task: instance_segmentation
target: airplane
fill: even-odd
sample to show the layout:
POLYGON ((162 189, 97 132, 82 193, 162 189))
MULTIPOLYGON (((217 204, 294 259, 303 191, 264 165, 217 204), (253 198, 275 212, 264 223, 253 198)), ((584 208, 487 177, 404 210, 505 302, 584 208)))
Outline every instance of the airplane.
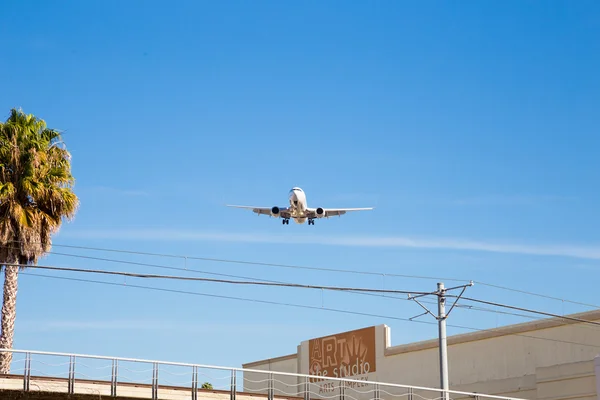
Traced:
POLYGON ((259 215, 268 215, 272 217, 278 217, 282 218, 282 224, 288 224, 291 218, 298 224, 303 224, 308 221, 308 225, 314 225, 315 219, 320 218, 328 218, 332 216, 341 216, 347 212, 354 211, 372 210, 374 207, 364 208, 308 208, 306 195, 302 189, 298 187, 294 187, 289 192, 288 198, 290 207, 280 207, 276 206, 270 207, 262 207, 235 205, 226 205, 229 207, 248 209, 259 215))

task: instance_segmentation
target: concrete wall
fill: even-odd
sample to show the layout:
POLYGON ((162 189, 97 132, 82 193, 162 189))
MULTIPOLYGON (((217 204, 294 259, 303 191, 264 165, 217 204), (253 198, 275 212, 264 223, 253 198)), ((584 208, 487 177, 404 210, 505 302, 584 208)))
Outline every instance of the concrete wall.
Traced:
POLYGON ((596 385, 596 379, 593 361, 580 362, 558 365, 538 369, 536 374, 537 380, 536 384, 537 392, 537 399, 544 400, 572 398, 576 398, 582 400, 597 400, 596 385))
MULTIPOLYGON (((600 370, 600 360, 594 365, 594 359, 600 352, 600 327, 559 319, 549 319, 498 328, 492 331, 478 332, 448 337, 449 377, 450 389, 457 390, 518 397, 535 400, 589 399, 600 400, 597 391, 596 369, 600 370)), ((369 380, 435 388, 439 386, 438 341, 434 340, 395 346, 391 346, 391 333, 389 327, 382 325, 376 327, 377 373, 369 375, 369 380)), ((306 342, 303 342, 295 355, 287 356, 284 363, 269 363, 271 370, 308 374, 306 342)), ((600 321, 600 310, 572 315, 577 318, 593 321, 600 321)), ((263 360, 249 364, 245 364, 243 368, 260 368, 266 364, 263 360)))
MULTIPOLYGON (((299 369, 297 355, 290 355, 264 361, 252 368, 256 370, 265 371, 265 373, 257 372, 250 372, 244 371, 243 376, 243 387, 245 391, 256 393, 265 393, 268 386, 268 382, 269 376, 268 371, 282 371, 296 374, 299 369)), ((296 395, 299 391, 299 385, 301 384, 295 376, 274 376, 274 390, 276 395, 296 395)))
MULTIPOLYGON (((110 397, 111 389, 110 382, 86 380, 76 380, 73 395, 68 395, 68 380, 63 378, 31 377, 29 392, 23 391, 23 377, 15 375, 0 376, 0 400, 7 400, 96 400, 101 399, 132 400, 151 399, 152 395, 151 385, 143 384, 119 383, 117 387, 117 398, 110 397)), ((191 389, 186 387, 158 386, 158 397, 162 400, 191 400, 191 389)), ((208 390, 199 389, 198 394, 198 400, 230 400, 230 391, 208 390)), ((236 400, 268 400, 264 394, 236 392, 236 400)), ((301 400, 294 397, 275 395, 274 400, 301 400)))

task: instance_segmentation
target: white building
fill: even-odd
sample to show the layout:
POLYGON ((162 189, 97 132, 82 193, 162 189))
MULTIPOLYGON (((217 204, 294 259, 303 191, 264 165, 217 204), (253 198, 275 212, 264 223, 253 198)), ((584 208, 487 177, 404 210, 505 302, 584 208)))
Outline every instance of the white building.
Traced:
MULTIPOLYGON (((600 370, 600 360, 595 368, 595 358, 600 352, 600 327, 556 318, 507 326, 491 330, 452 336, 448 337, 449 383, 452 390, 500 395, 540 400, 600 400, 595 369, 600 370)), ((248 363, 243 368, 315 375, 338 376, 347 375, 355 379, 439 388, 438 339, 395 346, 391 346, 391 329, 385 325, 380 325, 302 342, 295 353, 276 358, 248 363)), ((278 382, 286 387, 285 393, 294 388, 301 393, 304 382, 297 382, 295 377, 289 377, 287 382, 278 382)), ((570 315, 576 318, 592 321, 600 321, 600 310, 570 315)), ((336 388, 321 387, 322 394, 336 388)), ((251 381, 252 375, 244 374, 251 381)), ((325 385, 324 381, 314 385, 325 385)), ((259 387, 247 387, 254 390, 259 387)))

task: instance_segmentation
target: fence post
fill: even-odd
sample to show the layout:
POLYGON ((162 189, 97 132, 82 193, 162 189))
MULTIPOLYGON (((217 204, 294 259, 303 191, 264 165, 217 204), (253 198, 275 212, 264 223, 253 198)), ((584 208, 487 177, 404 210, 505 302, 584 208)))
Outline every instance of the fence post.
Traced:
POLYGON ((344 400, 345 398, 345 381, 339 381, 340 387, 340 400, 344 400))
POLYGON ((117 390, 118 370, 118 360, 114 359, 112 361, 111 383, 111 397, 116 397, 117 395, 117 390))
POLYGON ((234 370, 232 370, 231 375, 231 387, 230 398, 231 400, 235 400, 236 399, 237 385, 237 378, 236 371, 234 370))
POLYGON ((274 400, 274 389, 273 374, 271 373, 269 374, 268 383, 268 400, 274 400))
POLYGON ((375 386, 375 390, 374 392, 375 396, 375 400, 380 400, 380 388, 378 383, 376 383, 375 386))
POLYGON ((308 377, 304 377, 305 381, 304 400, 310 400, 310 381, 308 377))
POLYGON ((408 400, 413 400, 413 390, 414 390, 411 386, 409 389, 408 400))
POLYGON ((24 380, 23 385, 24 391, 29 391, 30 389, 30 383, 31 363, 31 354, 28 352, 26 355, 24 371, 24 380))
POLYGON ((153 363, 153 368, 152 389, 152 399, 154 400, 158 400, 158 367, 158 363, 154 362, 156 363, 153 363))
POLYGON ((197 400, 198 392, 198 368, 197 366, 193 366, 192 371, 192 390, 191 388, 192 396, 192 400, 197 400))
POLYGON ((72 395, 74 392, 75 371, 75 356, 70 356, 69 368, 68 381, 68 394, 72 395))

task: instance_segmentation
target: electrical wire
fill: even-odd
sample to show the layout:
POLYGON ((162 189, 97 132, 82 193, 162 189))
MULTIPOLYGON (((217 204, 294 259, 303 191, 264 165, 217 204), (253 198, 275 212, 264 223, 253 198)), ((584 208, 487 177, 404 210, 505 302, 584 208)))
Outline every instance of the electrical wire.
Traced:
MULTIPOLYGON (((127 287, 173 293, 225 299, 265 304, 324 311, 386 319, 423 324, 430 325, 437 325, 437 322, 422 321, 406 318, 353 311, 347 310, 290 303, 284 303, 266 300, 254 299, 230 296, 219 295, 197 292, 137 285, 101 281, 77 278, 63 277, 25 272, 21 272, 20 275, 24 275, 38 277, 98 284, 123 287, 127 287)), ((538 340, 542 340, 559 343, 568 344, 587 347, 600 348, 600 345, 596 345, 529 335, 516 333, 509 333, 505 336, 518 336, 538 340)), ((460 325, 446 324, 449 327, 480 332, 491 332, 498 331, 498 328, 484 329, 469 327, 460 325)))
MULTIPOLYGON (((210 275, 221 276, 275 283, 293 286, 298 285, 279 281, 268 280, 252 277, 218 273, 188 268, 184 268, 122 260, 118 260, 100 257, 96 257, 65 253, 49 252, 52 254, 80 258, 135 265, 198 273, 210 275)), ((467 305, 461 304, 456 304, 457 308, 465 309, 475 311, 492 313, 515 316, 535 320, 541 319, 533 316, 467 305)), ((362 291, 348 288, 342 292, 361 295, 374 296, 396 300, 411 301, 411 299, 385 295, 385 294, 362 291)), ((131 251, 93 248, 79 246, 61 245, 55 245, 57 246, 90 249, 104 251, 111 251, 127 253, 131 253, 131 251)), ((180 258, 181 256, 164 255, 155 253, 141 253, 146 254, 176 258, 180 258)), ((576 328, 597 329, 595 326, 576 326, 576 328)), ((554 316, 558 318, 564 317, 548 313, 538 312, 542 315, 554 316)), ((425 300, 420 300, 426 304, 435 305, 438 303, 425 300)), ((334 270, 342 272, 353 272, 362 273, 362 271, 334 270)), ((506 288, 506 290, 510 290, 530 294, 516 289, 506 288)), ((373 273, 365 272, 366 274, 379 275, 379 273, 373 273)), ((430 277, 419 277, 427 279, 439 279, 430 277)), ((319 270, 332 270, 332 269, 315 268, 319 270)), ((525 309, 515 308, 519 310, 526 311, 525 309)), ((298 267, 313 269, 312 267, 298 267)), ((410 292, 413 294, 418 294, 418 292, 410 292)), ((491 286, 499 287, 496 284, 491 286)), ((136 254, 141 252, 132 252, 136 254)), ((277 264, 268 264, 272 266, 277 264)), ((396 273, 395 276, 401 276, 396 273)), ((563 300, 559 298, 552 299, 563 300)), ((233 262, 238 262, 236 261, 227 260, 233 262)))
MULTIPOLYGON (((267 280, 251 277, 227 274, 217 273, 189 268, 184 268, 153 264, 136 262, 124 260, 118 260, 101 257, 96 257, 72 254, 64 253, 50 252, 56 255, 111 262, 134 265, 151 267, 190 272, 194 272, 211 275, 222 276, 266 282, 288 285, 297 287, 297 284, 293 284, 286 282, 267 280)), ((540 319, 532 316, 496 310, 459 304, 455 307, 469 310, 476 311, 509 315, 536 320, 540 319)), ((411 299, 392 296, 386 296, 385 294, 356 290, 352 288, 347 289, 342 292, 371 296, 376 296, 384 298, 407 301, 411 299)), ((436 302, 422 300, 424 304, 436 305, 436 302)), ((577 328, 596 329, 596 327, 588 326, 577 326, 577 328)), ((225 281, 221 283, 232 283, 225 281)), ((211 280, 216 282, 220 280, 211 280)), ((413 294, 419 294, 414 291, 413 294)), ((316 289, 319 287, 313 287, 316 289)))
POLYGON ((247 279, 265 282, 282 283, 288 283, 277 281, 260 279, 241 275, 236 275, 212 272, 208 271, 185 267, 185 268, 139 262, 124 260, 106 258, 64 253, 50 252, 50 254, 70 257, 115 263, 148 267, 187 272, 192 272, 209 275, 241 279, 247 279))
MULTIPOLYGON (((385 289, 361 288, 342 287, 288 283, 259 282, 255 281, 238 281, 219 279, 166 275, 146 274, 118 271, 113 271, 65 267, 50 266, 44 265, 31 265, 15 263, 6 263, 5 266, 24 267, 61 271, 89 273, 124 276, 148 279, 163 279, 193 281, 198 281, 239 285, 251 285, 281 287, 340 291, 351 291, 375 293, 413 294, 426 296, 427 295, 435 295, 437 292, 425 292, 385 289)), ((477 299, 446 294, 447 297, 463 298, 465 300, 491 305, 498 307, 514 309, 520 311, 573 321, 593 325, 600 326, 600 322, 592 321, 571 317, 530 309, 477 299)))
MULTIPOLYGON (((203 274, 229 277, 233 278, 253 280, 257 281, 279 283, 290 283, 280 281, 268 280, 252 277, 219 273, 212 272, 186 267, 185 268, 138 262, 101 257, 97 257, 65 253, 51 252, 51 254, 62 256, 86 259, 124 264, 143 266, 147 267, 181 271, 198 273, 203 274)), ((538 318, 528 315, 509 312, 486 308, 467 305, 457 304, 456 307, 475 311, 508 315, 531 319, 538 319, 538 318)), ((349 290, 345 292, 360 295, 380 297, 388 299, 407 301, 412 301, 411 299, 374 293, 361 292, 349 290)), ((422 300, 423 304, 437 305, 437 302, 422 300)))
MULTIPOLYGON (((185 268, 139 262, 101 257, 97 257, 74 254, 54 252, 49 252, 49 254, 70 257, 108 262, 164 269, 198 273, 203 274, 226 277, 276 283, 290 283, 280 281, 268 280, 252 277, 237 275, 218 273, 186 267, 185 268)), ((457 304, 455 307, 474 311, 501 314, 536 320, 538 318, 528 315, 509 312, 467 305, 457 304)), ((378 297, 389 299, 407 301, 412 301, 411 299, 374 293, 355 291, 350 290, 343 292, 354 294, 378 297)), ((422 300, 420 301, 425 304, 436 305, 437 302, 422 300)), ((591 328, 586 326, 585 328, 591 328)))
POLYGON ((525 294, 542 298, 564 302, 576 305, 580 305, 593 308, 600 308, 600 306, 592 304, 586 303, 570 300, 548 295, 536 293, 531 292, 519 289, 511 288, 499 285, 493 284, 477 281, 473 281, 473 282, 483 286, 485 286, 518 293, 525 294))
MULTIPOLYGON (((415 279, 438 280, 460 282, 471 282, 467 279, 463 279, 425 276, 367 271, 317 267, 316 267, 248 261, 192 256, 177 255, 169 254, 105 248, 59 244, 53 244, 54 247, 58 247, 107 252, 170 258, 228 263, 242 264, 282 268, 310 270, 317 271, 354 274, 381 276, 398 277, 415 279)), ((600 308, 598 305, 561 298, 519 289, 474 280, 473 282, 479 285, 520 293, 537 297, 553 300, 594 308, 600 308)))
POLYGON ((137 255, 142 255, 158 257, 171 258, 190 260, 218 262, 272 267, 294 269, 342 273, 377 276, 403 277, 408 278, 432 280, 441 280, 459 282, 470 282, 470 280, 464 279, 411 275, 355 270, 319 267, 315 267, 274 263, 258 262, 250 261, 192 256, 174 255, 170 254, 156 253, 127 250, 102 248, 83 246, 53 244, 54 247, 61 247, 77 249, 119 253, 137 255))
POLYGON ((239 281, 220 279, 180 276, 136 273, 120 271, 113 271, 65 267, 42 265, 31 265, 15 263, 5 263, 6 266, 63 271, 102 274, 124 276, 148 279, 166 279, 173 280, 196 281, 242 285, 249 285, 268 286, 313 289, 339 291, 351 291, 377 293, 412 294, 425 295, 434 294, 431 292, 426 292, 410 291, 387 289, 362 288, 340 287, 333 286, 311 285, 288 283, 263 282, 257 281, 239 281))
MULTIPOLYGON (((475 299, 467 297, 462 296, 461 299, 474 302, 490 305, 498 307, 506 308, 547 316, 556 318, 560 318, 566 320, 570 320, 576 322, 585 323, 600 326, 600 322, 591 321, 578 318, 555 314, 537 310, 533 310, 521 307, 503 304, 479 299, 475 299)), ((447 297, 459 297, 452 295, 447 295, 447 297)))

